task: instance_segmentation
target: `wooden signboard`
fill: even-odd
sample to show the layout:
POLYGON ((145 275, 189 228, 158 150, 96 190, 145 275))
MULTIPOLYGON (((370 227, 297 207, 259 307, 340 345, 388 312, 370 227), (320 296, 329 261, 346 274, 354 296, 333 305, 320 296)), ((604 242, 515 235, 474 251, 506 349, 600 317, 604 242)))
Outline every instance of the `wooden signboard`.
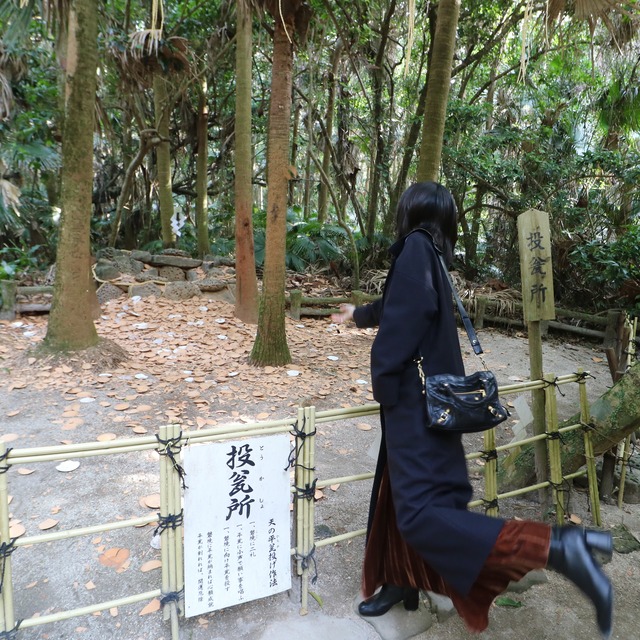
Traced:
POLYGON ((190 445, 184 451, 184 468, 189 479, 184 502, 185 600, 185 616, 190 617, 272 595, 291 588, 290 532, 290 481, 287 463, 290 450, 289 434, 283 434, 239 440, 190 445))
POLYGON ((519 245, 524 315, 525 321, 532 322, 555 319, 553 275, 551 252, 551 239, 548 213, 532 209, 518 216, 517 222, 519 245))

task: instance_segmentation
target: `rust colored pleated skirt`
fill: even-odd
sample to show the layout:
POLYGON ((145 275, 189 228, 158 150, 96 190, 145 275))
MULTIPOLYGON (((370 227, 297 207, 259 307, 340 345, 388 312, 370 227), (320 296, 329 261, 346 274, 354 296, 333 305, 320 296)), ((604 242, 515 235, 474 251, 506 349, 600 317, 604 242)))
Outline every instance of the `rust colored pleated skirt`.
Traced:
POLYGON ((469 593, 463 596, 447 585, 446 581, 425 562, 419 554, 406 544, 397 528, 388 475, 386 468, 381 483, 374 515, 366 546, 362 580, 363 597, 368 598, 383 584, 389 584, 420 589, 444 595, 451 599, 459 615, 471 631, 482 632, 488 625, 488 613, 494 599, 506 589, 510 582, 519 580, 531 570, 543 568, 547 565, 551 528, 547 524, 530 521, 506 521, 491 551, 469 593))

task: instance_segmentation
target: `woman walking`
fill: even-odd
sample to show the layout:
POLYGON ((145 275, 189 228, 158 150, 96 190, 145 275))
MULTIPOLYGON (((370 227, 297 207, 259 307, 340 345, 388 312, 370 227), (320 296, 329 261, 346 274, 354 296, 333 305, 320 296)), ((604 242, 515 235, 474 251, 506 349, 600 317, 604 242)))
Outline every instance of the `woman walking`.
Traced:
POLYGON ((467 506, 472 493, 460 434, 428 430, 416 356, 420 353, 426 375, 445 373, 463 375, 464 370, 451 297, 451 289, 439 261, 439 252, 450 265, 457 236, 457 210, 450 192, 438 183, 426 182, 409 186, 400 199, 397 212, 398 241, 391 247, 392 260, 382 299, 364 306, 343 305, 339 313, 332 316, 334 322, 354 321, 358 327, 379 327, 371 349, 371 369, 374 399, 380 404, 382 439, 371 498, 362 582, 364 600, 359 607, 361 616, 380 616, 402 600, 407 609, 417 609, 419 589, 448 595, 469 629, 480 632, 488 626, 488 611, 495 597, 531 570, 550 566, 568 578, 593 602, 601 635, 608 639, 612 626, 613 594, 611 584, 593 556, 593 551, 612 557, 612 537, 606 532, 568 527, 552 527, 544 523, 528 521, 507 521, 468 511, 467 506))

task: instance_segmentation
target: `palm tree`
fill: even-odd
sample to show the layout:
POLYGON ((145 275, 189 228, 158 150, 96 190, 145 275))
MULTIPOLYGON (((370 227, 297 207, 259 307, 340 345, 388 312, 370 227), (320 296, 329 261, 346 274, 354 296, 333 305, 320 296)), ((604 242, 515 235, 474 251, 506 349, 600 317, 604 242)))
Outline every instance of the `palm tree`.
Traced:
POLYGON ((67 62, 65 76, 65 107, 62 149, 62 184, 61 195, 62 213, 57 251, 57 265, 53 299, 45 342, 47 346, 56 350, 81 350, 97 344, 99 340, 93 321, 92 313, 97 302, 90 267, 90 222, 92 206, 93 164, 93 138, 96 88, 97 50, 97 3, 93 0, 72 0, 69 6, 68 23, 67 62))
POLYGON ((254 364, 279 366, 289 363, 291 359, 285 333, 285 279, 286 223, 288 184, 291 177, 289 162, 289 142, 292 98, 293 38, 297 33, 303 33, 308 23, 309 7, 301 0, 269 0, 264 4, 275 21, 273 38, 274 42, 267 150, 267 219, 263 287, 259 311, 257 334, 250 358, 254 364))
POLYGON ((253 204, 252 175, 253 158, 251 136, 252 22, 251 4, 246 0, 237 0, 236 94, 235 123, 235 229, 236 251, 236 284, 235 315, 244 322, 255 324, 258 318, 258 292, 255 262, 252 216, 253 204))
POLYGON ((418 181, 432 180, 437 181, 439 175, 446 114, 453 58, 460 7, 460 0, 441 0, 438 6, 436 27, 431 61, 428 77, 426 104, 423 125, 423 130, 417 176, 418 181))

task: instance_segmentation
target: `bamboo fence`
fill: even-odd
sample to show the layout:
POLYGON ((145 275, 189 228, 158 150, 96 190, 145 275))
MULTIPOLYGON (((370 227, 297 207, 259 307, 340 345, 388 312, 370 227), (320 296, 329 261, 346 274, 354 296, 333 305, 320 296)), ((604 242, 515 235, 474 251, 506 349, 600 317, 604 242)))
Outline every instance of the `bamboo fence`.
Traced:
MULTIPOLYGON (((294 484, 291 488, 294 503, 292 560, 301 584, 301 615, 308 613, 310 569, 316 564, 315 549, 365 535, 365 528, 315 541, 315 491, 326 486, 371 479, 374 474, 368 473, 325 479, 317 478, 315 466, 315 433, 318 424, 377 415, 380 405, 372 404, 348 409, 335 409, 317 412, 314 407, 299 408, 295 418, 241 425, 228 425, 184 434, 178 425, 163 425, 155 437, 17 449, 8 449, 5 443, 0 440, 0 637, 17 638, 20 631, 27 628, 87 615, 112 608, 160 598, 164 621, 169 621, 172 640, 178 640, 181 613, 184 609, 184 568, 183 564, 181 448, 190 444, 226 440, 234 438, 283 433, 294 434, 294 484), (8 473, 14 465, 153 450, 160 454, 160 518, 155 515, 38 535, 11 538, 9 532, 8 473), (16 621, 11 554, 32 545, 47 543, 129 527, 137 527, 157 521, 160 536, 162 568, 160 589, 78 608, 16 621)), ((500 387, 501 396, 544 388, 547 401, 547 433, 505 445, 495 446, 495 429, 485 433, 484 450, 467 454, 467 460, 484 458, 485 462, 485 496, 469 504, 469 508, 484 507, 488 515, 498 515, 498 501, 548 487, 553 487, 558 523, 564 518, 563 489, 567 482, 586 473, 589 481, 590 498, 594 523, 601 526, 596 472, 589 430, 584 428, 588 420, 588 405, 586 393, 586 373, 571 374, 500 387), (551 463, 551 480, 498 495, 497 483, 498 453, 546 438, 551 463), (586 469, 563 477, 559 464, 560 434, 575 429, 584 430, 586 469), (555 399, 559 385, 579 383, 581 422, 558 429, 555 399)))

